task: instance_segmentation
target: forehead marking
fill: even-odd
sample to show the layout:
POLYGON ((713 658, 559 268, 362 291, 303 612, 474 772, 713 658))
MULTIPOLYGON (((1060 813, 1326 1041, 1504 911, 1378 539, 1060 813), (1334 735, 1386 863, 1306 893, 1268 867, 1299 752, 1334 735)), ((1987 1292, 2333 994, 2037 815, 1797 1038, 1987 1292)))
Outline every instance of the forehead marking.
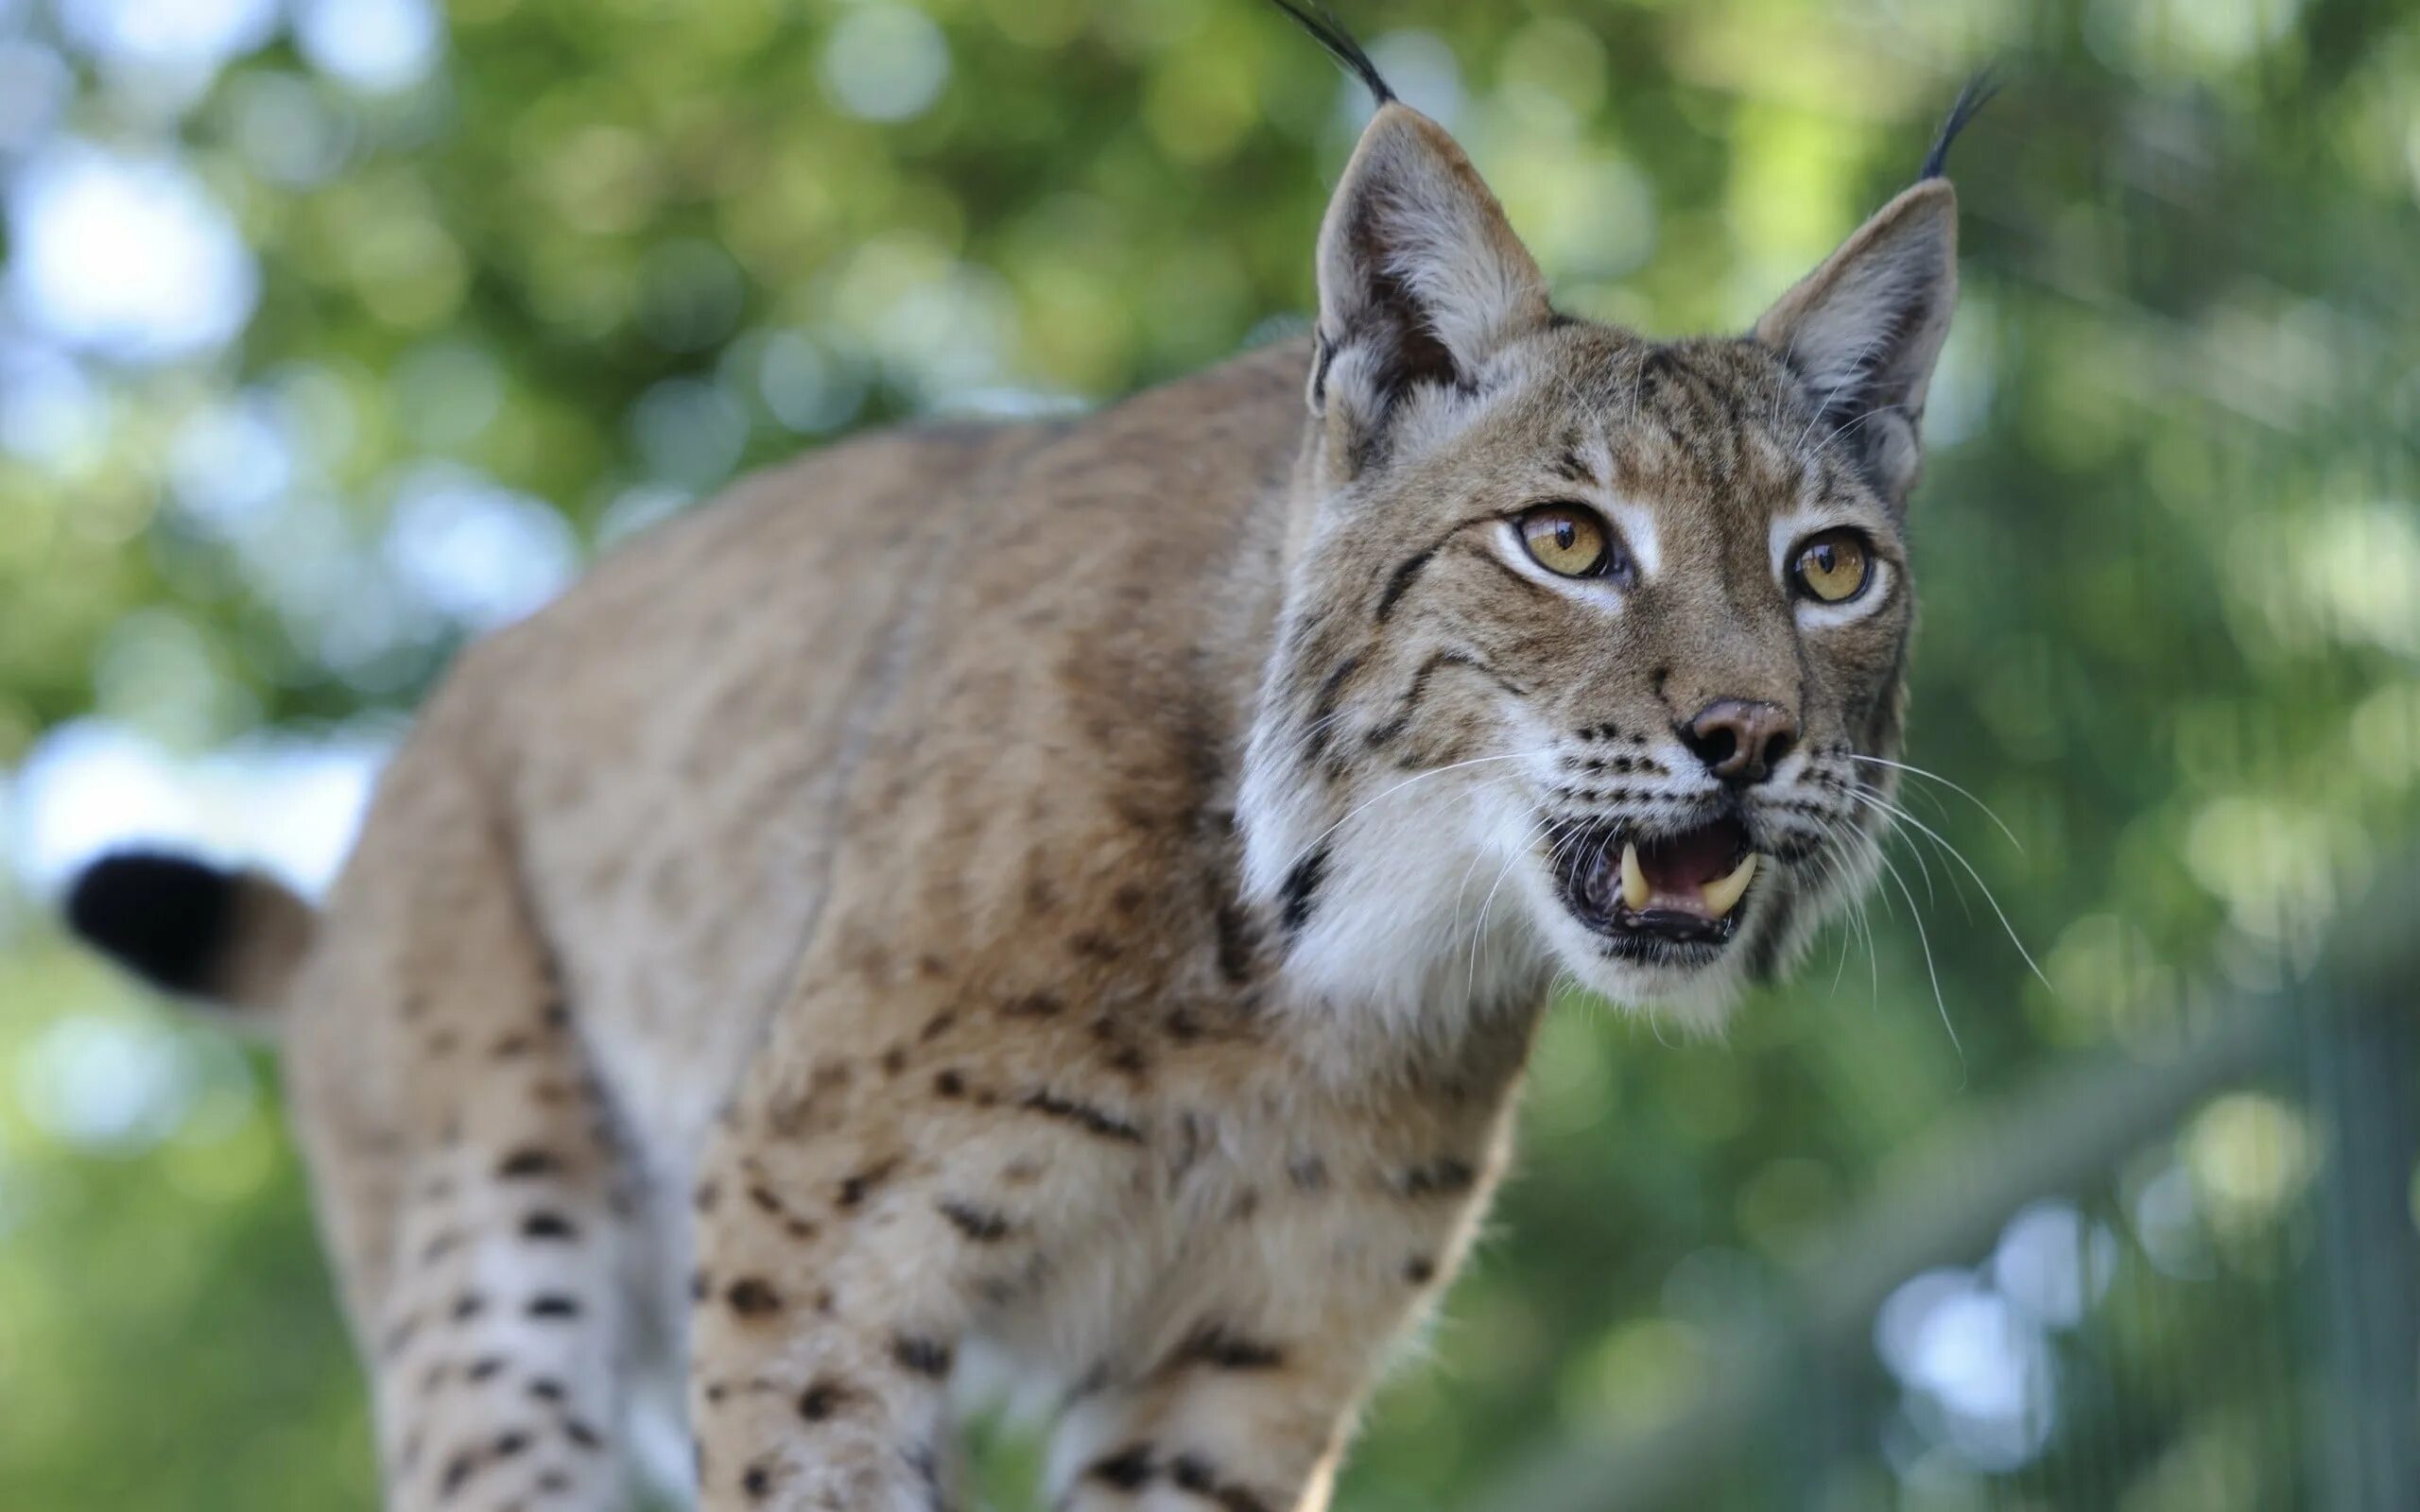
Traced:
POLYGON ((1641 576, 1651 576, 1658 573, 1662 563, 1660 542, 1653 511, 1643 505, 1608 494, 1601 501, 1606 514, 1620 532, 1641 576))

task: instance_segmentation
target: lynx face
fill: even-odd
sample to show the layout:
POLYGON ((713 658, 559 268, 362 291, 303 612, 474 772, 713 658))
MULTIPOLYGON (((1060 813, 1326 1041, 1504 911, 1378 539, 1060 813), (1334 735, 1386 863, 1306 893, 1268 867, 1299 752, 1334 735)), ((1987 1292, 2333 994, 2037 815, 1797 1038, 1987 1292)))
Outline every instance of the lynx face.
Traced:
POLYGON ((1898 747, 1913 587, 1902 529, 1923 396, 1954 301, 1954 204, 1946 182, 1930 178, 1893 201, 1744 336, 1662 344, 1552 313, 1537 272, 1465 159, 1432 123, 1391 106, 1348 169, 1323 231, 1314 436, 1296 479, 1307 523, 1294 543, 1285 619, 1254 735, 1243 802, 1250 882, 1280 906, 1293 971, 1322 994, 1343 995, 1379 976, 1381 1000, 1407 1016, 1514 994, 1554 964, 1613 1000, 1712 1024, 1749 979, 1772 975, 1872 878, 1898 747))

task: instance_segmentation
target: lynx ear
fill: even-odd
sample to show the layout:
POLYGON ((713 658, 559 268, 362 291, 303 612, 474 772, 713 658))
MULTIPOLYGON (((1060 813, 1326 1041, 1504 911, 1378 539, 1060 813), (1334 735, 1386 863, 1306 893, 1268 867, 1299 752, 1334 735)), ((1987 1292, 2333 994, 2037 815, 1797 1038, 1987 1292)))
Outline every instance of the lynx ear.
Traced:
POLYGON ((1755 337, 1784 354, 1820 408, 1813 435, 1833 438, 1855 456, 1893 506, 1904 501, 1921 463, 1918 436, 1927 389, 1951 319, 1956 295, 1956 201, 1948 181, 1933 177, 1908 189, 1872 217, 1823 264, 1772 306, 1756 325, 1755 337))
POLYGON ((1508 340, 1551 318, 1542 276, 1468 159, 1442 128, 1400 103, 1387 103, 1368 126, 1325 214, 1318 246, 1319 352, 1310 390, 1311 408, 1346 429, 1350 451, 1366 455, 1388 413, 1410 387, 1423 384, 1464 385, 1486 359, 1508 340))

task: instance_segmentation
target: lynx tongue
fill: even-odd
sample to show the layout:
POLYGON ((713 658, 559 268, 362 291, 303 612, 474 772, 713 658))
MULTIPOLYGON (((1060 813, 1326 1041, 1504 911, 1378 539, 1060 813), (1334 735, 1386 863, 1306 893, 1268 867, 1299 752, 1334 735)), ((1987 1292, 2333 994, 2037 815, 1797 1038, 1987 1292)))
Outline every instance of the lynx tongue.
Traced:
POLYGON ((1758 857, 1746 850, 1745 835, 1737 823, 1724 820, 1642 844, 1627 841, 1620 861, 1621 902, 1630 913, 1672 912, 1711 919, 1721 919, 1736 907, 1755 874, 1758 857))

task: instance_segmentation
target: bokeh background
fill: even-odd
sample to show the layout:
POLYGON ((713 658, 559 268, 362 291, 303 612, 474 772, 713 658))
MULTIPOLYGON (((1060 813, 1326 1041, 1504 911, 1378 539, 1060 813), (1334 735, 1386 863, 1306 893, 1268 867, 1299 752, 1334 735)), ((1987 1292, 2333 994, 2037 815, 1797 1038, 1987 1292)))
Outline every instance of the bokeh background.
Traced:
MULTIPOLYGON (((2412 914, 2368 902, 2420 832, 2420 11, 2360 0, 1353 0, 1350 19, 1404 94, 1462 136, 1572 310, 1663 333, 1738 327, 1908 178, 1962 77, 1996 58, 2009 86, 1958 148, 1967 290, 1927 426, 1934 461, 1912 517, 1925 603, 1910 759, 1972 793, 1912 779, 1910 830, 1870 910, 1720 1044, 1672 1044, 1584 1002, 1554 1013, 1525 1108, 1526 1156, 1473 1272, 1377 1404, 1341 1504, 1369 1512, 1650 1505, 2240 1512, 2413 1505, 2412 914)), ((64 942, 50 909, 72 865, 116 838, 175 836, 323 885, 406 713, 460 641, 533 610, 614 541, 754 465, 897 417, 1072 412, 1302 325, 1317 215, 1367 102, 1260 0, 0 0, 0 1505, 22 1512, 370 1508, 365 1406, 316 1249, 268 1057, 144 997, 64 942)), ((984 1430, 991 1504, 1011 1509, 1030 1443, 1014 1426, 984 1430)))

